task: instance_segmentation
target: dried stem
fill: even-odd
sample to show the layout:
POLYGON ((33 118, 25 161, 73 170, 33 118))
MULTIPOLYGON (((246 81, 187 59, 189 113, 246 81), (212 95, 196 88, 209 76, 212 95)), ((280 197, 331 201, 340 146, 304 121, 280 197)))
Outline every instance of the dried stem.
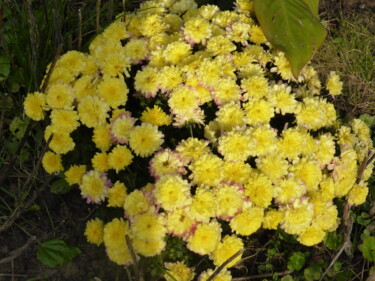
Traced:
POLYGON ((96 7, 96 32, 98 33, 100 30, 100 14, 101 4, 101 0, 97 0, 96 7))
POLYGON ((78 41, 77 48, 79 52, 81 50, 82 40, 82 12, 80 7, 78 10, 78 41))

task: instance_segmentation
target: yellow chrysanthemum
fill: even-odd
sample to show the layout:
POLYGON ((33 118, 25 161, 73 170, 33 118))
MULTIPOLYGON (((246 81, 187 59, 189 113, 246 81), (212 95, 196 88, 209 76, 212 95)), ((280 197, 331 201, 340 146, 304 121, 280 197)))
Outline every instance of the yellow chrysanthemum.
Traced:
POLYGON ((241 97, 240 88, 237 84, 235 80, 231 78, 221 78, 216 81, 212 95, 214 100, 217 105, 222 105, 231 102, 236 102, 240 101, 241 97))
POLYGON ((246 161, 248 157, 252 154, 252 150, 250 145, 251 141, 251 136, 245 132, 239 132, 231 131, 226 135, 220 136, 218 144, 218 150, 224 157, 225 161, 246 161))
POLYGON ((279 156, 281 155, 273 154, 275 155, 270 155, 262 157, 259 157, 256 161, 257 164, 257 168, 264 174, 273 182, 277 182, 281 177, 285 176, 288 172, 289 163, 282 157, 279 156))
POLYGON ((189 237, 187 247, 192 251, 201 255, 211 254, 217 247, 220 242, 221 238, 221 229, 220 224, 216 221, 212 221, 204 224, 199 224, 193 234, 189 237))
POLYGON ((186 21, 183 28, 183 35, 186 41, 192 44, 201 43, 203 40, 203 42, 211 36, 212 32, 211 26, 209 22, 205 19, 200 17, 195 17, 186 21))
POLYGON ((271 154, 277 149, 278 145, 276 134, 276 133, 272 128, 263 126, 264 127, 259 127, 255 129, 251 132, 252 143, 251 144, 253 148, 253 152, 252 155, 262 156, 264 155, 271 154))
POLYGON ((196 223, 194 219, 190 217, 190 215, 186 212, 186 208, 182 209, 182 208, 178 209, 177 209, 172 212, 168 212, 167 214, 166 221, 166 226, 169 233, 171 233, 176 236, 180 236, 183 237, 189 234, 192 230, 195 224, 196 223))
POLYGON ((85 174, 86 170, 86 165, 72 165, 64 174, 65 176, 65 180, 71 185, 76 184, 80 184, 83 176, 85 174))
POLYGON ((143 60, 147 57, 149 52, 148 48, 148 44, 147 40, 141 39, 135 39, 134 37, 134 39, 128 42, 124 47, 124 52, 126 56, 130 57, 133 63, 138 63, 143 60))
POLYGON ((206 50, 215 56, 225 54, 229 54, 233 51, 236 50, 236 46, 230 41, 230 39, 222 35, 217 35, 219 36, 214 36, 209 39, 207 43, 206 50))
POLYGON ((172 211, 178 208, 186 206, 190 201, 190 187, 188 181, 184 180, 179 176, 175 175, 165 175, 160 178, 155 184, 154 195, 157 203, 161 205, 162 208, 168 211, 172 211))
POLYGON ((125 112, 120 114, 112 120, 110 132, 115 142, 122 144, 127 143, 128 143, 131 130, 134 126, 134 124, 136 120, 132 118, 129 112, 125 112))
POLYGON ((96 96, 88 96, 81 99, 78 105, 78 112, 81 122, 88 127, 96 127, 104 125, 108 116, 107 112, 110 110, 109 105, 96 96))
POLYGON ((300 234, 304 231, 309 227, 314 215, 314 209, 313 205, 305 200, 303 201, 297 200, 293 203, 293 207, 288 207, 285 213, 284 222, 283 220, 282 226, 285 231, 290 234, 300 234))
POLYGON ((224 161, 223 172, 223 180, 240 184, 242 184, 246 183, 250 176, 251 170, 251 169, 250 165, 244 162, 236 161, 238 162, 228 161, 224 161))
POLYGON ((239 126, 239 127, 245 125, 244 111, 243 111, 238 103, 233 102, 222 105, 216 113, 217 118, 216 119, 219 123, 221 128, 226 131, 230 131, 233 128, 239 126))
POLYGON ((190 268, 187 266, 182 262, 178 261, 179 262, 171 263, 164 263, 164 266, 169 274, 165 274, 164 277, 167 281, 190 281, 194 279, 195 273, 194 274, 194 269, 190 268), (170 277, 172 275, 173 279, 170 277))
POLYGON ((160 148, 164 141, 163 139, 164 135, 159 131, 158 131, 157 127, 148 123, 143 123, 139 126, 137 126, 132 129, 129 136, 129 144, 131 148, 135 153, 137 155, 143 157, 147 157, 151 155, 160 148))
POLYGON ((116 108, 120 106, 124 106, 126 104, 127 100, 127 95, 129 91, 127 87, 125 82, 121 79, 117 78, 111 78, 105 77, 103 81, 98 85, 97 90, 98 95, 103 98, 106 103, 113 108, 116 108))
POLYGON ((249 178, 246 184, 244 185, 245 189, 244 194, 249 197, 250 201, 254 203, 255 205, 264 208, 266 208, 270 205, 274 195, 274 187, 271 182, 269 178, 261 173, 257 174, 253 173, 249 178))
POLYGON ((112 207, 123 207, 127 194, 127 190, 125 185, 119 181, 116 181, 114 185, 110 188, 108 189, 108 193, 107 198, 108 196, 108 202, 107 206, 112 207))
POLYGON ((56 109, 52 110, 50 115, 51 121, 51 125, 52 125, 54 129, 54 133, 59 132, 63 132, 67 134, 71 133, 72 132, 79 126, 79 122, 78 121, 79 117, 76 111, 71 108, 68 108, 64 109, 56 109))
MULTIPOLYGON (((239 251, 244 249, 244 244, 241 238, 240 238, 235 235, 226 235, 222 240, 217 247, 212 253, 210 257, 212 259, 215 266, 220 266, 227 260, 239 251)), ((229 268, 234 266, 242 257, 242 253, 232 261, 225 266, 225 268, 229 268)))
POLYGON ((92 170, 83 175, 81 184, 80 185, 81 195, 85 198, 86 198, 88 203, 94 202, 95 203, 99 203, 102 201, 104 201, 107 195, 108 181, 107 177, 104 174, 94 170, 92 170))
POLYGON ((42 161, 43 168, 47 171, 46 172, 50 174, 58 172, 63 170, 62 162, 61 160, 61 156, 50 151, 49 151, 44 154, 42 161))
POLYGON ((134 221, 131 226, 131 231, 133 236, 138 239, 151 240, 156 240, 163 239, 166 234, 165 222, 163 217, 152 214, 145 213, 135 216, 134 221))
POLYGON ((108 163, 111 168, 116 170, 117 173, 132 163, 133 157, 133 156, 130 150, 124 145, 117 145, 117 146, 113 148, 111 152, 108 155, 108 163))
POLYGON ((191 45, 182 41, 176 41, 169 44, 168 44, 163 53, 163 55, 167 63, 175 65, 179 63, 191 54, 191 49, 192 49, 191 45))
POLYGON ((359 205, 365 202, 369 191, 369 189, 366 185, 362 184, 357 184, 352 187, 347 196, 347 200, 348 200, 350 204, 355 205, 359 205))
POLYGON ((278 226, 282 221, 284 218, 284 214, 282 211, 274 209, 270 209, 265 213, 263 221, 263 228, 268 229, 272 229, 276 230, 278 226))
POLYGON ((207 223, 211 218, 216 216, 217 210, 217 204, 215 196, 212 190, 202 187, 198 187, 192 200, 192 202, 187 211, 190 217, 198 221, 207 223))
POLYGON ((296 179, 299 179, 306 185, 307 191, 312 191, 317 190, 319 184, 322 179, 322 172, 318 163, 314 161, 309 161, 305 159, 302 159, 300 163, 293 167, 291 167, 292 170, 296 179))
POLYGON ((139 91, 144 95, 147 97, 155 97, 157 92, 159 88, 158 74, 158 70, 156 68, 149 66, 147 66, 141 70, 139 70, 135 76, 134 81, 134 85, 135 89, 139 91))
POLYGON ((165 249, 166 243, 163 239, 155 239, 157 240, 151 239, 143 239, 135 238, 131 241, 133 242, 133 247, 136 252, 146 257, 150 257, 158 255, 165 249))
POLYGON ((223 161, 218 156, 211 154, 203 154, 195 161, 189 167, 192 172, 193 182, 196 184, 202 184, 211 186, 215 186, 219 184, 222 178, 222 171, 223 161))
POLYGON ((44 110, 46 110, 45 105, 46 107, 46 97, 44 94, 37 92, 33 92, 35 93, 29 93, 25 99, 24 103, 24 107, 25 113, 27 116, 33 120, 38 121, 43 120, 45 116, 44 110))
POLYGON ((289 178, 280 180, 277 184, 275 191, 276 192, 275 197, 277 201, 283 204, 287 204, 293 202, 293 200, 297 199, 304 195, 306 192, 306 187, 302 185, 302 183, 296 179, 292 177, 289 178))
POLYGON ((93 135, 92 140, 97 148, 104 152, 109 150, 110 147, 112 143, 112 138, 110 134, 110 127, 107 123, 103 125, 98 127, 95 127, 93 131, 93 135))
POLYGON ((172 122, 172 117, 164 112, 159 106, 156 105, 152 108, 147 107, 142 113, 140 120, 143 122, 149 123, 156 126, 170 125, 172 122))
POLYGON ((341 80, 340 82, 340 77, 336 72, 332 71, 331 71, 326 82, 326 87, 329 92, 329 94, 334 96, 339 95, 341 94, 343 86, 343 82, 341 80))
POLYGON ((139 190, 134 190, 133 192, 129 193, 126 197, 124 201, 124 205, 125 215, 132 217, 145 212, 149 209, 149 204, 148 200, 143 192, 139 190))
POLYGON ((243 202, 242 195, 243 197, 243 192, 235 185, 221 184, 215 188, 215 199, 217 203, 217 210, 216 214, 219 218, 226 219, 233 217, 237 213, 241 210, 243 202))
POLYGON ((250 36, 250 41, 251 41, 256 44, 262 44, 267 42, 267 40, 260 26, 254 25, 252 27, 251 25, 250 36))
POLYGON ((47 126, 45 130, 45 132, 44 137, 47 142, 51 136, 52 134, 52 137, 49 143, 49 148, 58 154, 65 154, 74 149, 75 145, 75 144, 69 133, 65 133, 64 131, 55 132, 53 131, 58 131, 52 127, 54 126, 47 126))
POLYGON ((281 154, 290 159, 294 159, 300 154, 303 147, 305 143, 305 139, 303 135, 299 131, 294 128, 289 128, 287 129, 282 131, 282 133, 279 145, 279 150, 281 154))
POLYGON ((104 152, 97 152, 93 157, 91 160, 93 168, 97 171, 100 172, 105 172, 112 168, 111 167, 108 162, 108 154, 104 152))
POLYGON ((143 35, 147 37, 151 37, 155 34, 161 33, 167 30, 169 26, 165 23, 163 18, 161 15, 155 14, 150 14, 144 18, 143 19, 142 23, 139 27, 138 29, 142 34, 143 35))
POLYGON ((312 246, 322 242, 325 236, 326 232, 315 226, 308 226, 298 237, 298 241, 302 244, 306 246, 312 246))
POLYGON ((173 66, 166 66, 161 69, 161 70, 159 74, 159 85, 162 92, 169 92, 173 90, 176 87, 183 82, 182 73, 181 69, 177 67, 173 66))
POLYGON ((264 214, 264 209, 262 208, 255 207, 251 207, 244 210, 233 218, 232 218, 230 222, 230 226, 233 232, 235 232, 240 235, 244 235, 246 236, 250 235, 258 230, 261 226, 264 214))
POLYGON ((104 229, 104 225, 103 221, 98 218, 97 218, 87 221, 86 226, 86 228, 84 234, 85 235, 88 242, 94 244, 98 246, 103 243, 104 229))
POLYGON ((126 242, 125 236, 130 235, 130 230, 128 221, 125 221, 121 218, 115 218, 104 226, 104 233, 103 238, 105 246, 107 249, 118 250, 124 250, 128 249, 126 242))
MULTIPOLYGON (((230 272, 226 269, 222 269, 219 273, 213 280, 214 281, 230 281, 232 280, 232 276, 230 272)), ((198 280, 201 281, 206 281, 218 270, 216 269, 209 269, 201 273, 198 280)))
POLYGON ((185 163, 189 163, 191 160, 195 160, 199 158, 200 156, 209 152, 208 142, 203 140, 200 140, 196 138, 191 137, 184 140, 183 140, 177 145, 176 150, 182 158, 185 163))
POLYGON ((52 108, 57 109, 61 109, 63 108, 72 106, 72 104, 74 100, 74 90, 69 84, 65 84, 61 83, 62 84, 52 84, 49 88, 46 94, 47 94, 46 99, 47 104, 52 108))

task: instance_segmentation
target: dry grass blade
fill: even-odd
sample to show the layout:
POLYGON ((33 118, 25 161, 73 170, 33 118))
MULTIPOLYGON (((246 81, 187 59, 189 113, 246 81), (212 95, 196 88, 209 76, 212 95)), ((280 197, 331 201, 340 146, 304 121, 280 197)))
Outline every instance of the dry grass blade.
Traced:
POLYGON ((227 265, 239 256, 244 252, 244 249, 242 249, 238 251, 233 255, 229 258, 215 270, 215 272, 205 281, 210 281, 214 280, 214 279, 225 267, 227 265))

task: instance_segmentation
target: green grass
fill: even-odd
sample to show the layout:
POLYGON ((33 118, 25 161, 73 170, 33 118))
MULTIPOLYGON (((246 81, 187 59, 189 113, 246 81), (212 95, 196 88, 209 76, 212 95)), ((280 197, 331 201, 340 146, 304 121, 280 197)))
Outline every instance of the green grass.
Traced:
POLYGON ((373 14, 367 14, 363 15, 351 15, 347 17, 340 16, 337 20, 337 28, 330 28, 330 24, 328 24, 330 34, 319 50, 314 59, 314 66, 321 75, 324 82, 330 71, 337 71, 342 77, 344 84, 343 95, 335 101, 337 107, 341 109, 348 114, 356 116, 366 113, 371 114, 375 114, 375 55, 373 50, 375 49, 375 37, 371 29, 370 24, 374 19, 373 14))

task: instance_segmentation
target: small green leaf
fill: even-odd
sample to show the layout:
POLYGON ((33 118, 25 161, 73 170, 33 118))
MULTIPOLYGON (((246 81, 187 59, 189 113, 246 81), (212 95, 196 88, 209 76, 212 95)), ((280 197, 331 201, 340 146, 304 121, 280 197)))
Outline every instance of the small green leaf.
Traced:
POLYGON ((322 272, 322 267, 317 264, 313 264, 304 270, 304 276, 306 280, 310 281, 319 280, 321 276, 322 272))
POLYGON ((65 179, 59 179, 55 181, 51 184, 51 192, 57 194, 64 194, 68 192, 72 189, 72 186, 67 183, 65 179))
POLYGON ((326 247, 331 250, 338 250, 342 243, 342 236, 336 232, 330 232, 328 233, 327 233, 323 241, 326 247))
POLYGON ((72 246, 67 245, 63 240, 56 239, 52 239, 43 243, 40 247, 37 252, 37 259, 45 265, 52 267, 63 264, 69 261, 82 252, 80 249, 72 246))
POLYGON ((9 129, 12 134, 18 139, 21 139, 23 136, 26 130, 28 125, 28 121, 24 121, 20 118, 19 117, 15 117, 11 122, 9 126, 9 129))
POLYGON ((366 226, 372 221, 369 214, 364 212, 362 212, 360 216, 357 216, 356 221, 357 223, 361 225, 366 226))
POLYGON ((294 76, 297 77, 302 68, 307 64, 324 40, 326 36, 327 32, 318 19, 314 14, 316 10, 316 3, 312 0, 254 0, 254 8, 256 16, 263 31, 269 42, 278 49, 284 52, 291 65, 291 68, 294 76), (312 1, 309 5, 305 2, 312 1), (310 6, 314 11, 313 13, 310 9, 310 6))
POLYGON ((306 257, 304 253, 300 252, 294 252, 290 257, 287 266, 289 270, 295 270, 297 271, 302 269, 305 264, 306 257))
POLYGON ((0 56, 0 81, 7 79, 8 76, 10 72, 10 61, 8 57, 6 56, 0 56))
POLYGON ((282 277, 281 280, 282 281, 294 281, 293 277, 290 275, 286 275, 282 277))
POLYGON ((371 236, 370 237, 366 237, 363 241, 363 243, 358 246, 359 249, 362 253, 365 258, 370 261, 375 261, 375 237, 371 236))
POLYGON ((41 208, 39 205, 35 204, 34 204, 28 208, 28 211, 39 211, 41 208))

